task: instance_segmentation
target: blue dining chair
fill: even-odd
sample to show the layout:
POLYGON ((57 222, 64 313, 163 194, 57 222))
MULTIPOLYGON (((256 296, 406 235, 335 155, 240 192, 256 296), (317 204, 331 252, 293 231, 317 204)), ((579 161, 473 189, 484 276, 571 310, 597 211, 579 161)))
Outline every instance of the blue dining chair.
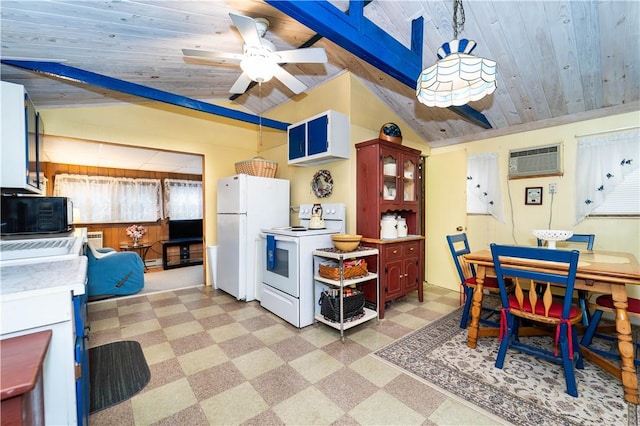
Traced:
MULTIPOLYGON (((465 300, 460 324, 460 328, 467 328, 469 320, 469 314, 472 302, 473 294, 476 284, 476 272, 473 264, 468 263, 463 256, 470 253, 470 248, 466 233, 460 233, 462 234, 450 235, 446 237, 459 277, 465 300)), ((499 327, 499 322, 489 319, 500 312, 493 309, 483 307, 483 311, 486 315, 480 317, 480 322, 491 327, 499 327)), ((486 277, 483 284, 483 289, 492 294, 499 294, 499 289, 497 279, 490 277, 486 277)))
POLYGON ((573 292, 579 255, 579 251, 551 250, 535 247, 507 246, 491 244, 492 256, 500 290, 502 309, 500 329, 500 346, 494 367, 502 369, 509 348, 563 365, 567 394, 578 397, 574 368, 583 369, 584 363, 575 325, 581 321, 582 313, 578 306, 573 305, 573 292), (521 320, 546 325, 555 326, 555 344, 553 350, 536 345, 533 340, 521 341, 518 333, 521 320), (554 262, 564 264, 566 268, 551 272, 541 272, 530 270, 531 261, 554 262), (565 291, 561 300, 554 300, 551 293, 551 286, 565 287, 565 291), (505 283, 505 276, 510 277, 515 286, 514 293, 508 294, 505 283), (542 297, 538 298, 535 286, 541 283, 544 288, 542 297), (558 345, 561 351, 558 355, 558 345))
MULTIPOLYGON (((573 234, 573 236, 564 241, 568 242, 587 243, 587 250, 593 250, 593 246, 595 241, 595 234, 573 234)), ((537 239, 537 243, 540 248, 544 245, 544 241, 540 239, 537 239)))
MULTIPOLYGON (((578 298, 581 310, 583 314, 582 323, 584 326, 588 326, 591 320, 590 312, 587 306, 589 298, 589 293, 585 290, 578 290, 578 298)), ((587 243, 587 250, 592 251, 595 239, 595 234, 574 234, 569 238, 565 242, 582 243, 587 243)), ((537 243, 539 247, 543 247, 544 243, 541 239, 537 239, 537 243)))
MULTIPOLYGON (((620 355, 617 349, 617 338, 615 326, 600 328, 600 322, 605 311, 616 315, 616 310, 613 304, 613 300, 611 295, 608 294, 597 297, 594 303, 590 303, 589 307, 594 309, 589 326, 585 331, 581 341, 581 345, 593 352, 599 355, 610 358, 620 360, 620 355), (594 337, 608 341, 604 345, 596 345, 593 341, 594 337)), ((640 319, 640 299, 632 298, 628 298, 628 303, 627 312, 630 317, 640 319)), ((637 357, 640 350, 640 343, 633 341, 634 353, 634 364, 640 367, 640 359, 637 357)))

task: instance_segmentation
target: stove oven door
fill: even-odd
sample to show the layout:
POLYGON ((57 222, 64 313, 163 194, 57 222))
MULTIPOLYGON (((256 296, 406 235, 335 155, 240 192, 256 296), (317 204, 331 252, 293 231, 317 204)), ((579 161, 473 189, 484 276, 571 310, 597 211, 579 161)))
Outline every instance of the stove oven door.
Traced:
POLYGON ((299 288, 299 238, 278 235, 274 235, 275 240, 274 261, 271 266, 267 260, 267 234, 261 234, 262 243, 261 264, 261 271, 260 302, 263 307, 296 326, 300 327, 299 288))

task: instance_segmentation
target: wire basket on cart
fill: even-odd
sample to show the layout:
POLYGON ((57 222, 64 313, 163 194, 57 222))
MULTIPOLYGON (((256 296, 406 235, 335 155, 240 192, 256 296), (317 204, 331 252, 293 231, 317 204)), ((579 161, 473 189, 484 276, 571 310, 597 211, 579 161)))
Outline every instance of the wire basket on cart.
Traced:
POLYGON ((274 178, 276 174, 278 163, 274 161, 266 160, 259 157, 256 157, 251 159, 235 163, 236 174, 247 174, 252 176, 274 178))
MULTIPOLYGON (((343 279, 352 279, 358 277, 368 275, 367 264, 363 258, 351 261, 344 261, 343 268, 343 279)), ((336 280, 340 280, 340 269, 337 262, 329 262, 327 263, 320 263, 318 271, 319 275, 324 278, 336 280)))
MULTIPOLYGON (((345 293, 343 297, 343 305, 344 311, 343 320, 348 320, 359 315, 364 314, 365 298, 364 294, 361 290, 344 289, 345 293)), ((322 292, 319 302, 321 309, 321 314, 325 319, 336 322, 340 322, 340 301, 339 290, 328 291, 326 290, 322 292)))

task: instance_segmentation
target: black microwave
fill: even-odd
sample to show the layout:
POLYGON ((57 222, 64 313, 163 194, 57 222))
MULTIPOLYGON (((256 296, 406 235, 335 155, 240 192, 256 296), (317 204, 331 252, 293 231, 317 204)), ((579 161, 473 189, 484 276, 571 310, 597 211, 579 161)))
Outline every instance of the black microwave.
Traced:
POLYGON ((0 235, 41 234, 52 234, 69 232, 73 230, 73 206, 71 200, 66 197, 12 196, 2 196, 0 218, 0 235))

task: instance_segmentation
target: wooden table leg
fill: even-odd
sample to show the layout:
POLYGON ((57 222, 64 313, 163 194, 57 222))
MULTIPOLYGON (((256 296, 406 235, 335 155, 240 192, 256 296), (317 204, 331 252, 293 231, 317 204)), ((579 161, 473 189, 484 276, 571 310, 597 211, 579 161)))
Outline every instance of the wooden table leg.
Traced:
POLYGON ((481 315, 483 294, 483 286, 486 270, 484 266, 478 264, 476 275, 476 286, 473 295, 471 310, 471 320, 468 329, 468 348, 476 348, 477 344, 479 328, 479 320, 481 315))
POLYGON ((626 401, 636 404, 639 404, 639 399, 638 384, 634 362, 634 347, 631 332, 631 326, 627 310, 628 304, 626 291, 625 287, 614 285, 612 288, 612 294, 613 304, 616 309, 616 328, 618 335, 618 347, 621 358, 621 377, 626 401))

